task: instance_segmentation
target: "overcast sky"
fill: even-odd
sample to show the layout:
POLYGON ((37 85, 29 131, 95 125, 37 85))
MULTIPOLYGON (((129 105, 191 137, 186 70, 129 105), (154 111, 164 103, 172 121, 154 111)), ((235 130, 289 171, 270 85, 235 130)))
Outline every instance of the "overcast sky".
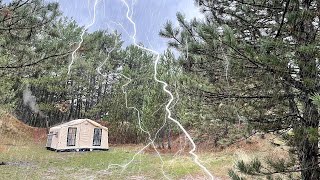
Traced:
MULTIPOLYGON (((201 17, 199 10, 194 5, 194 0, 126 0, 130 6, 133 4, 133 20, 135 21, 137 30, 137 42, 141 42, 148 47, 152 46, 155 50, 162 51, 166 49, 166 41, 158 35, 159 31, 169 19, 176 24, 176 14, 178 11, 184 13, 188 19, 195 17, 201 17)), ((126 45, 132 43, 131 39, 126 34, 118 24, 117 26, 114 22, 123 24, 124 27, 132 36, 133 30, 132 26, 126 18, 127 7, 120 0, 100 0, 96 10, 96 22, 88 30, 92 31, 100 29, 116 29, 122 33, 122 38, 126 41, 126 45)), ((60 8, 64 14, 64 15, 72 18, 78 22, 81 26, 85 26, 91 23, 93 16, 93 12, 95 0, 49 0, 52 1, 59 2, 60 8)))

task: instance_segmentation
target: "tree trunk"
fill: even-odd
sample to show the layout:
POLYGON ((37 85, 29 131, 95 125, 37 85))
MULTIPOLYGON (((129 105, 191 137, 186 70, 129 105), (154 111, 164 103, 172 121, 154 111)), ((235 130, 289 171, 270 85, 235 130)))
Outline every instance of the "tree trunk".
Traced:
POLYGON ((71 105, 69 115, 68 117, 68 121, 72 120, 74 116, 73 117, 74 107, 74 97, 72 94, 71 105))
POLYGON ((319 163, 318 158, 318 140, 319 142, 318 133, 319 122, 318 119, 318 112, 316 107, 312 103, 310 99, 306 99, 306 102, 304 108, 304 116, 305 126, 301 128, 301 140, 297 142, 298 151, 298 155, 300 162, 302 171, 301 172, 301 179, 306 180, 320 179, 319 163))
POLYGON ((45 118, 46 122, 46 131, 48 135, 49 133, 49 128, 50 130, 49 125, 49 120, 47 119, 50 119, 46 116, 45 118))
MULTIPOLYGON (((301 135, 301 141, 297 143, 298 155, 300 162, 302 171, 301 172, 301 179, 306 180, 320 179, 319 165, 318 158, 318 147, 319 139, 318 135, 319 121, 319 116, 317 107, 313 104, 310 98, 313 94, 318 93, 317 87, 318 83, 318 67, 316 61, 316 54, 308 52, 309 51, 297 49, 297 54, 300 60, 299 63, 300 72, 299 73, 301 81, 306 88, 302 93, 303 113, 303 119, 301 128, 302 134, 297 135, 301 135)), ((315 17, 314 13, 312 16, 306 16, 300 19, 297 23, 298 30, 296 34, 297 39, 300 46, 309 46, 317 41, 315 39, 317 31, 312 24, 315 17)), ((300 3, 304 11, 310 11, 311 7, 312 1, 308 0, 305 0, 300 3)), ((301 8, 299 9, 294 10, 301 13, 301 8)))
POLYGON ((301 179, 304 180, 315 180, 320 178, 319 174, 318 157, 317 158, 318 150, 318 143, 316 142, 312 142, 306 138, 305 139, 301 144, 302 144, 300 151, 299 149, 299 159, 301 162, 301 169, 303 169, 301 172, 301 179))
POLYGON ((169 122, 167 126, 168 126, 168 137, 167 135, 168 141, 168 149, 172 150, 171 149, 171 128, 169 122))

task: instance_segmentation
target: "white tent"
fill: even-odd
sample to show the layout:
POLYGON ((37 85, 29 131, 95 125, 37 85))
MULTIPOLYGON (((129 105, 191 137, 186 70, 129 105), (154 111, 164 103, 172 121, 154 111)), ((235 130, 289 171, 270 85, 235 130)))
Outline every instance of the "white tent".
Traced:
POLYGON ((46 145, 47 149, 50 149, 58 151, 77 150, 75 151, 84 150, 109 150, 108 141, 108 128, 105 127, 96 122, 89 119, 78 119, 50 128, 48 136, 46 145))

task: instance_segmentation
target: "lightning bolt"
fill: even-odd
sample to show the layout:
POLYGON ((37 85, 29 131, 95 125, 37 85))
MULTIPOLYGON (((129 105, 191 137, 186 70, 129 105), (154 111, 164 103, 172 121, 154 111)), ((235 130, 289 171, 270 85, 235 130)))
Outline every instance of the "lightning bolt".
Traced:
MULTIPOLYGON (((128 105, 128 95, 126 89, 126 88, 132 81, 132 79, 125 75, 121 73, 116 73, 104 74, 100 71, 105 64, 110 58, 111 53, 115 50, 118 41, 116 37, 115 43, 112 49, 108 52, 107 57, 98 67, 97 69, 96 69, 99 74, 104 77, 116 76, 120 76, 127 80, 127 82, 121 87, 122 91, 125 96, 125 104, 127 109, 132 109, 137 112, 138 123, 140 130, 148 135, 148 137, 149 143, 146 145, 136 153, 134 155, 131 159, 131 160, 126 163, 122 165, 118 164, 109 164, 107 170, 111 169, 113 167, 120 167, 122 168, 122 172, 133 162, 136 157, 137 156, 143 152, 147 147, 152 146, 153 148, 156 152, 162 164, 161 167, 162 173, 166 179, 170 179, 166 174, 163 169, 164 165, 164 162, 159 152, 156 148, 154 142, 157 136, 161 129, 165 126, 166 122, 165 120, 159 130, 156 133, 154 138, 153 139, 149 131, 145 130, 142 126, 142 120, 140 114, 140 112, 136 107, 128 105)), ((120 25, 123 27, 121 24, 120 25)))
MULTIPOLYGON (((111 53, 115 48, 117 44, 117 39, 115 40, 115 44, 113 48, 109 51, 107 57, 103 63, 96 69, 99 74, 105 77, 114 76, 120 76, 126 79, 127 81, 122 87, 122 91, 125 96, 125 100, 126 108, 131 109, 137 112, 138 122, 139 127, 142 131, 148 135, 149 143, 142 148, 134 155, 130 161, 123 165, 117 164, 111 164, 107 167, 109 169, 115 166, 121 167, 123 171, 133 162, 137 155, 141 154, 147 147, 152 146, 156 152, 162 164, 161 169, 163 174, 166 179, 170 179, 166 174, 163 169, 164 165, 164 162, 159 152, 155 147, 154 142, 157 136, 161 129, 165 126, 167 117, 173 122, 180 128, 192 145, 192 149, 189 152, 193 157, 194 162, 209 176, 211 180, 215 178, 206 167, 200 163, 199 158, 195 153, 196 149, 196 145, 190 135, 181 124, 181 123, 172 117, 172 113, 170 109, 171 104, 174 100, 174 96, 168 89, 168 84, 164 81, 158 79, 157 76, 158 75, 157 68, 160 59, 160 55, 157 51, 147 48, 141 46, 136 43, 136 35, 137 31, 135 22, 132 20, 133 12, 130 8, 126 0, 121 0, 122 3, 127 7, 127 11, 126 16, 127 18, 133 26, 134 32, 132 36, 129 36, 132 38, 134 45, 143 50, 148 51, 156 55, 156 59, 154 63, 154 73, 153 77, 155 81, 163 85, 162 89, 171 97, 165 107, 166 113, 166 117, 164 121, 162 126, 156 133, 153 139, 149 131, 145 130, 142 126, 142 122, 140 112, 136 107, 130 106, 128 104, 127 92, 126 92, 125 88, 131 83, 132 79, 120 73, 102 74, 101 69, 109 58, 111 53)), ((83 37, 87 29, 91 27, 95 23, 96 15, 96 7, 100 0, 95 0, 94 7, 94 14, 93 19, 91 23, 85 27, 80 36, 80 40, 77 47, 72 53, 72 58, 70 63, 68 67, 68 74, 70 74, 72 66, 74 62, 76 57, 76 53, 82 45, 83 41, 83 37)), ((125 28, 120 24, 123 29, 125 28)))
POLYGON ((91 22, 91 23, 86 26, 85 27, 82 32, 80 36, 80 41, 79 41, 77 46, 75 50, 72 52, 71 57, 71 61, 68 66, 68 70, 67 74, 69 75, 71 71, 72 66, 76 58, 76 52, 78 51, 82 44, 84 40, 83 37, 88 28, 89 28, 95 23, 96 17, 96 8, 97 4, 102 0, 95 0, 94 7, 93 18, 91 22))
POLYGON ((107 170, 111 169, 113 167, 117 166, 122 168, 122 172, 133 162, 137 155, 141 154, 145 149, 151 145, 156 152, 162 164, 162 173, 166 179, 170 179, 163 170, 164 162, 159 152, 154 144, 154 142, 156 138, 157 135, 164 126, 166 122, 164 122, 162 126, 157 132, 154 138, 152 140, 152 137, 149 131, 145 130, 142 126, 142 122, 140 114, 140 112, 137 108, 132 106, 128 106, 128 103, 127 92, 125 89, 125 87, 129 85, 131 83, 132 79, 120 73, 112 73, 107 76, 113 75, 117 75, 121 76, 127 80, 127 82, 123 85, 122 86, 122 91, 125 96, 125 102, 126 108, 131 109, 132 109, 137 112, 138 123, 140 130, 147 134, 148 134, 149 143, 142 148, 136 153, 134 155, 131 159, 131 160, 127 162, 128 163, 122 165, 118 164, 109 164, 107 170))
POLYGON ((170 107, 173 101, 174 101, 174 97, 170 90, 168 90, 168 84, 165 82, 157 78, 158 73, 157 71, 157 67, 160 59, 160 55, 157 51, 147 48, 141 46, 136 43, 136 32, 137 32, 135 23, 130 15, 131 10, 126 0, 121 0, 126 7, 127 7, 127 11, 126 16, 127 18, 133 26, 134 32, 132 36, 131 37, 133 40, 134 45, 141 49, 148 51, 156 55, 156 59, 154 63, 154 76, 153 76, 155 81, 163 85, 163 91, 167 93, 170 97, 170 98, 166 106, 165 107, 165 111, 166 109, 168 119, 169 119, 177 125, 185 135, 192 145, 192 149, 189 152, 193 157, 194 162, 208 175, 211 180, 215 179, 214 178, 214 177, 208 169, 203 165, 200 163, 199 158, 195 153, 196 149, 196 145, 190 135, 182 125, 181 123, 172 117, 172 113, 170 109, 170 107))
POLYGON ((120 73, 112 73, 107 76, 112 75, 117 75, 121 76, 127 80, 127 82, 123 85, 122 86, 122 91, 125 96, 125 102, 126 108, 131 109, 132 109, 137 112, 138 124, 141 131, 142 131, 148 135, 149 143, 142 148, 136 153, 134 155, 131 159, 130 161, 123 165, 117 164, 112 164, 108 165, 107 171, 113 167, 117 166, 122 168, 122 172, 133 162, 137 155, 141 154, 145 149, 151 145, 156 152, 162 164, 162 173, 166 179, 170 179, 163 170, 164 162, 159 152, 154 144, 154 142, 158 133, 159 133, 161 129, 165 126, 166 122, 164 122, 162 126, 156 133, 155 137, 152 140, 152 137, 149 131, 145 130, 142 126, 142 122, 140 114, 140 112, 137 108, 132 106, 128 106, 128 97, 127 92, 125 89, 125 87, 129 85, 131 83, 132 79, 120 73))

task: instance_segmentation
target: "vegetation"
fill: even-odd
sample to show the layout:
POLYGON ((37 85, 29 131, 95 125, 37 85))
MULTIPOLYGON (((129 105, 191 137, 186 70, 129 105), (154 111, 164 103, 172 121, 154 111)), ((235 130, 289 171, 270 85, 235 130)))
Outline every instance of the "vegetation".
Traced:
MULTIPOLYGON (((177 13, 178 27, 169 21, 159 35, 169 40, 168 47, 176 50, 180 56, 176 58, 170 49, 161 54, 158 72, 158 78, 167 82, 169 88, 178 97, 170 108, 174 115, 194 136, 197 144, 204 144, 210 147, 226 147, 259 131, 276 134, 282 137, 291 154, 285 158, 273 158, 265 160, 254 158, 249 161, 240 161, 236 163, 236 169, 229 171, 230 178, 237 179, 264 177, 268 179, 320 179, 319 157, 319 111, 320 107, 319 86, 319 16, 320 2, 312 0, 257 1, 211 0, 194 0, 206 18, 202 20, 195 19, 187 21, 182 13, 177 13)), ((145 143, 149 135, 142 131, 140 126, 155 136, 159 148, 171 149, 174 137, 178 136, 179 129, 166 118, 165 105, 168 101, 168 95, 161 89, 161 85, 153 80, 155 55, 131 45, 124 48, 120 33, 107 31, 85 32, 83 43, 79 44, 80 35, 85 30, 59 12, 58 3, 51 3, 38 0, 15 0, 8 3, 0 1, 0 114, 10 112, 27 124, 38 127, 44 127, 79 118, 87 118, 106 121, 110 129, 112 143, 145 143), (70 74, 66 73, 72 54, 80 45, 70 74)), ((77 161, 69 161, 74 166, 78 166, 77 161)), ((103 154, 107 158, 113 155, 103 154)), ((151 157, 142 157, 149 161, 151 157)), ((98 168, 95 163, 92 168, 98 168)))
MULTIPOLYGON (((203 82, 191 90, 190 96, 199 95, 204 103, 219 107, 229 105, 229 114, 219 110, 214 111, 222 118, 233 122, 237 120, 246 122, 253 128, 268 132, 277 132, 283 135, 291 149, 291 159, 268 162, 269 166, 265 168, 259 160, 255 160, 247 164, 238 162, 238 169, 243 173, 253 175, 265 175, 270 179, 275 178, 280 174, 286 174, 290 180, 293 172, 301 172, 301 179, 319 179, 319 135, 318 131, 319 123, 319 110, 312 100, 313 95, 319 93, 319 1, 233 1, 223 0, 219 1, 203 0, 196 1, 205 16, 205 21, 194 20, 187 22, 181 14, 176 14, 181 26, 175 27, 170 23, 159 33, 164 37, 171 39, 170 46, 185 54, 188 52, 188 57, 184 62, 184 69, 195 76, 200 77, 203 82), (292 130, 292 136, 285 133, 292 130), (188 47, 188 51, 184 50, 188 47)), ((236 173, 231 172, 233 179, 241 179, 236 173)))
MULTIPOLYGON (((139 110, 143 128, 154 134, 162 127, 158 133, 157 141, 160 147, 170 149, 173 135, 177 134, 177 128, 165 119, 165 106, 168 96, 161 90, 161 85, 153 80, 153 67, 154 55, 140 49, 132 45, 122 49, 122 42, 121 37, 117 32, 99 31, 84 34, 84 40, 75 55, 75 62, 71 69, 71 73, 67 75, 67 68, 70 62, 72 52, 76 49, 80 40, 80 34, 84 29, 68 19, 61 14, 56 3, 44 3, 40 1, 13 1, 12 3, 2 4, 2 11, 16 15, 12 17, 6 14, 1 14, 4 20, 2 33, 4 50, 0 55, 5 61, 0 61, 0 72, 4 76, 0 79, 4 82, 0 85, 2 90, 3 108, 13 112, 17 117, 30 125, 40 127, 50 126, 73 119, 82 118, 88 118, 108 121, 111 131, 111 142, 118 143, 144 143, 148 135, 140 130, 138 120, 138 115, 136 111, 126 107, 126 99, 129 107, 134 106, 139 110), (28 97, 37 101, 32 106, 24 101, 24 94, 25 90, 30 90, 28 97), (27 38, 23 36, 16 37, 12 32, 11 27, 19 35, 28 34, 27 38), (14 23, 6 18, 16 18, 18 22, 14 23), (44 19, 37 22, 23 18, 38 19, 44 19), (131 78, 130 82, 125 78, 121 74, 131 78), (23 24, 18 19, 24 19, 23 24), (35 28, 35 24, 42 28, 35 28), (128 93, 126 98, 124 92, 128 93), (32 9, 39 6, 39 9, 32 9), (16 54, 20 56, 16 58, 16 54)), ((205 141, 209 136, 214 146, 227 145, 240 138, 242 134, 236 129, 230 130, 233 125, 227 122, 211 123, 213 116, 205 117, 206 121, 200 123, 198 119, 204 117, 196 111, 205 112, 209 109, 202 109, 203 104, 197 98, 192 101, 182 96, 176 98, 175 106, 171 108, 175 117, 182 121, 183 125, 194 129, 198 128, 202 130, 193 133, 198 137, 199 142, 205 141)), ((177 59, 171 51, 167 50, 161 57, 158 67, 158 78, 169 83, 169 89, 177 95, 185 91, 185 79, 195 82, 197 78, 190 78, 189 74, 184 74, 180 63, 184 57, 177 59)))
MULTIPOLYGON (((10 179, 21 179, 21 177, 32 179, 81 179, 85 178, 104 179, 163 179, 163 175, 161 169, 161 162, 155 152, 150 148, 140 155, 136 156, 135 160, 123 172, 120 167, 114 166, 108 168, 110 164, 116 164, 125 165, 142 146, 140 145, 112 145, 112 148, 108 151, 78 152, 64 152, 58 153, 46 150, 43 145, 45 138, 45 131, 35 137, 33 133, 44 128, 36 128, 25 125, 10 115, 0 117, 0 137, 0 165, 2 174, 1 178, 5 180, 10 179), (2 162, 6 163, 3 166, 2 162)), ((215 152, 203 152, 199 154, 201 160, 214 175, 222 179, 228 179, 228 170, 232 167, 235 160, 240 159, 247 161, 255 157, 267 157, 274 154, 279 155, 273 157, 285 157, 287 153, 279 147, 273 147, 268 141, 271 137, 262 140, 257 137, 251 139, 251 144, 244 143, 229 147, 223 151, 215 152), (241 146, 242 151, 239 152, 237 146, 241 146)), ((192 159, 183 152, 177 153, 174 152, 162 154, 164 164, 163 168, 166 174, 172 179, 205 179, 206 177, 197 165, 193 163, 192 159)))
MULTIPOLYGON (((2 179, 18 179, 21 177, 27 177, 31 179, 43 179, 47 178, 66 179, 76 179, 80 177, 89 177, 101 179, 118 179, 139 178, 158 179, 163 176, 161 172, 161 163, 155 154, 145 154, 141 155, 124 171, 118 167, 114 167, 108 170, 108 165, 117 163, 122 165, 132 158, 134 154, 133 152, 137 151, 139 147, 132 148, 128 147, 116 147, 109 151, 105 152, 57 153, 48 151, 38 145, 33 147, 19 148, 15 147, 5 153, 1 153, 0 158, 10 164, 1 167, 2 173, 2 179)), ((165 162, 165 171, 169 174, 171 178, 177 179, 189 176, 189 173, 194 175, 201 172, 191 159, 184 157, 173 159, 171 159, 171 155, 163 155, 165 162), (180 166, 183 161, 184 166, 180 166)), ((226 171, 232 164, 231 154, 230 157, 221 157, 217 160, 212 162, 212 167, 218 167, 224 164, 224 171, 226 171), (226 162, 229 166, 225 166, 226 162)))

